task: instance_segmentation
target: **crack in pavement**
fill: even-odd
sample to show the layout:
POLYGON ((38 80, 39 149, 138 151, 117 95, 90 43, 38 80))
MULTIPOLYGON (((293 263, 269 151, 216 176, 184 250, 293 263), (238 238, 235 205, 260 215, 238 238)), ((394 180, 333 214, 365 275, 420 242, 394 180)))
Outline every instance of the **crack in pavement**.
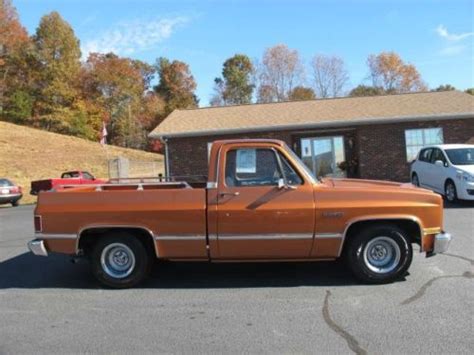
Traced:
POLYGON ((345 339, 349 347, 354 353, 362 355, 363 354, 367 354, 367 351, 360 346, 358 342, 355 338, 336 323, 332 319, 329 312, 329 298, 331 295, 331 293, 328 289, 325 296, 323 310, 322 308, 323 317, 327 325, 340 336, 345 339))
POLYGON ((467 271, 460 275, 445 275, 432 278, 423 285, 420 288, 414 295, 408 298, 401 302, 401 305, 406 305, 411 303, 417 300, 423 296, 428 288, 436 281, 441 279, 454 278, 461 278, 459 277, 471 279, 474 278, 474 273, 467 271))
POLYGON ((452 257, 457 258, 470 262, 473 267, 474 265, 474 259, 472 259, 462 256, 454 254, 446 253, 442 253, 439 255, 443 255, 452 257))

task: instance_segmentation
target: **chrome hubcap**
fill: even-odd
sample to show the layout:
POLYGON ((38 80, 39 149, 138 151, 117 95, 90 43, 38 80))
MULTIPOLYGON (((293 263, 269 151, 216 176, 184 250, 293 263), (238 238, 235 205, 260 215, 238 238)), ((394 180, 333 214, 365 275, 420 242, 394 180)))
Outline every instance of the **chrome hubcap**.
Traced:
POLYGON ((400 261, 401 253, 398 244, 391 238, 383 236, 379 236, 371 240, 366 246, 363 253, 364 263, 371 271, 381 274, 388 273, 394 270, 400 261))
POLYGON ((106 274, 114 278, 118 278, 119 279, 124 278, 131 274, 134 269, 135 265, 135 258, 134 254, 130 248, 126 245, 121 243, 112 243, 104 248, 101 255, 101 264, 102 268, 106 274))

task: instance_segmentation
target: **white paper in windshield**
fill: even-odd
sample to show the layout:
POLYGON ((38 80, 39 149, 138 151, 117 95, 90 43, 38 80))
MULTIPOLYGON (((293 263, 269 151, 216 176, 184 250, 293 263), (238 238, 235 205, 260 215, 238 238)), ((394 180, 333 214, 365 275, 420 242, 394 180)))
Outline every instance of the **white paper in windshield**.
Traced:
POLYGON ((256 173, 256 149, 237 149, 236 166, 236 173, 256 173))

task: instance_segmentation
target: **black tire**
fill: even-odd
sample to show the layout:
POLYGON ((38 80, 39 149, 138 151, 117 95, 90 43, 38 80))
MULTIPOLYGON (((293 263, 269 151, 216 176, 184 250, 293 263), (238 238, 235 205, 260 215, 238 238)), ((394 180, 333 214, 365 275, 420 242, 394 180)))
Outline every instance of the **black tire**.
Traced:
POLYGON ((412 246, 410 240, 404 231, 395 225, 387 224, 380 224, 367 227, 362 230, 355 235, 349 235, 345 252, 346 262, 356 278, 364 283, 375 284, 379 284, 390 283, 405 275, 412 261, 413 253, 412 246), (384 255, 384 250, 386 255, 391 256, 386 264, 375 265, 383 260, 375 260, 384 255))
POLYGON ((152 264, 151 254, 137 237, 126 233, 120 232, 100 238, 93 248, 90 256, 92 271, 93 274, 100 283, 108 287, 120 289, 123 288, 129 288, 135 286, 144 280, 149 274, 152 264), (123 266, 129 266, 123 271, 117 271, 112 265, 118 266, 116 260, 127 261, 123 266))
POLYGON ((20 204, 18 203, 20 202, 16 201, 11 203, 12 205, 12 207, 16 207, 20 204))
POLYGON ((419 187, 420 185, 418 175, 415 173, 413 173, 412 176, 411 181, 413 185, 419 187))
POLYGON ((454 203, 458 201, 456 186, 452 180, 447 180, 445 184, 444 195, 445 199, 449 202, 454 203))

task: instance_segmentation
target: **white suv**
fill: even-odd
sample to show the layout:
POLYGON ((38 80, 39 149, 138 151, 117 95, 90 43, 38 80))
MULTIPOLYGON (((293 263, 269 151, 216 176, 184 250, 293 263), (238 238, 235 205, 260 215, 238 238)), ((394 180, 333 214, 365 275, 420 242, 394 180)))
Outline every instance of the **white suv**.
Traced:
POLYGON ((474 200, 474 145, 460 144, 447 144, 443 145, 435 145, 422 148, 418 154, 416 159, 411 166, 411 180, 414 185, 431 189, 439 193, 443 194, 448 201, 452 202, 458 199, 469 200, 474 200))

